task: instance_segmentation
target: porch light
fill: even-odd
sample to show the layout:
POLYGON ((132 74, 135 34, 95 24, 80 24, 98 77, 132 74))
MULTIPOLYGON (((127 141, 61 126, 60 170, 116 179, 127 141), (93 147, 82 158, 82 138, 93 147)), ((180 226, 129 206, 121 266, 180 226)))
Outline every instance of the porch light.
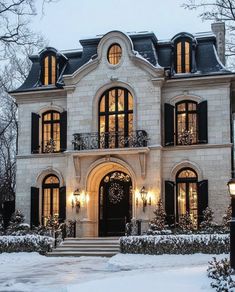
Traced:
MULTIPOLYGON (((143 203, 143 212, 145 212, 145 209, 147 205, 147 201, 148 193, 145 188, 144 186, 143 186, 140 191, 140 195, 143 203)), ((150 203, 151 205, 151 201, 150 199, 150 203)))
POLYGON ((73 194, 74 199, 73 197, 72 202, 72 208, 76 207, 76 212, 78 213, 80 209, 81 205, 81 195, 79 189, 76 189, 73 194))
POLYGON ((228 186, 229 193, 231 196, 235 196, 235 178, 231 178, 227 184, 228 186))

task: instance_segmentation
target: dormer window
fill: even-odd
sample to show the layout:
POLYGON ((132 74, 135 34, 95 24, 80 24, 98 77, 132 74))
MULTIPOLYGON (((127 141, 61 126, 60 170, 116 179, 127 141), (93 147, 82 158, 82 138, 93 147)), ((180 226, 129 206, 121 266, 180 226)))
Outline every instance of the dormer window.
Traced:
POLYGON ((186 39, 180 39, 175 45, 175 72, 178 73, 189 73, 191 72, 192 62, 191 44, 190 40, 186 39))
POLYGON ((109 47, 107 57, 108 58, 108 62, 112 65, 117 65, 119 63, 122 56, 122 50, 119 44, 113 44, 109 47))
POLYGON ((53 86, 56 82, 57 76, 57 65, 56 56, 51 54, 44 57, 43 64, 43 79, 42 81, 43 85, 47 85, 45 86, 52 84, 53 86))

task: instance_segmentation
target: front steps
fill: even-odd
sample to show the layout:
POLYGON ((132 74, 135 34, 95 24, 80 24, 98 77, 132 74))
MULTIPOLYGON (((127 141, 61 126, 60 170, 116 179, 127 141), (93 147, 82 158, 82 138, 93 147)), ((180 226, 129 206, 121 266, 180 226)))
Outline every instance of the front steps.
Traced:
POLYGON ((98 256, 109 257, 113 256, 119 252, 120 245, 119 244, 119 237, 100 237, 94 238, 66 238, 58 247, 53 249, 52 252, 47 253, 47 256, 52 257, 58 257, 71 256, 75 257, 84 256, 98 256))

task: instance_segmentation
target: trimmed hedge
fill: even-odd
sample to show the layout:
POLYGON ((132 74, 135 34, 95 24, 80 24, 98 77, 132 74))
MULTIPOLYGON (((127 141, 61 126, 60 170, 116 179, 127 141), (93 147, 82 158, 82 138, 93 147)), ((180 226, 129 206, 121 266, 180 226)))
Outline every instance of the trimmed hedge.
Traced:
POLYGON ((40 254, 44 254, 49 251, 51 251, 53 246, 54 240, 52 237, 36 235, 25 235, 23 236, 0 236, 0 253, 7 252, 7 253, 16 252, 39 252, 40 254))
POLYGON ((229 245, 230 239, 228 234, 194 234, 190 235, 172 235, 140 236, 136 236, 120 237, 120 249, 121 253, 144 254, 160 255, 165 254, 192 254, 196 253, 215 254, 228 253, 230 248, 229 245))

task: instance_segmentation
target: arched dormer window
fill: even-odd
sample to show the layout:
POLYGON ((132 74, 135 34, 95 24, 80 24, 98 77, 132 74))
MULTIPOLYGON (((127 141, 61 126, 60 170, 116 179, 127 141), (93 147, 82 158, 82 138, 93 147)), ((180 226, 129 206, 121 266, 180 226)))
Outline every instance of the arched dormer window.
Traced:
POLYGON ((57 63, 56 56, 53 54, 48 54, 50 55, 46 55, 43 60, 43 69, 42 84, 46 86, 52 84, 54 86, 57 80, 57 63))
POLYGON ((173 64, 174 72, 177 73, 191 73, 196 71, 195 56, 196 41, 193 37, 193 36, 187 33, 181 33, 179 34, 173 38, 173 64))
POLYGON ((175 72, 178 73, 189 73, 191 72, 192 62, 192 57, 191 42, 187 39, 181 39, 176 43, 175 66, 175 72))

